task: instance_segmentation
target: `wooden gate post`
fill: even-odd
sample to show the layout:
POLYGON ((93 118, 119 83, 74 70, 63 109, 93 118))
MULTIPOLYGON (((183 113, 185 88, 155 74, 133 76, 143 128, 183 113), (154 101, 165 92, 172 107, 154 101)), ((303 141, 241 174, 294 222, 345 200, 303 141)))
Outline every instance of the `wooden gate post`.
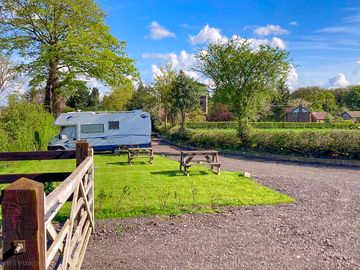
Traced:
POLYGON ((81 140, 76 142, 76 166, 79 166, 86 158, 86 157, 90 156, 90 151, 89 144, 88 142, 84 140, 81 140))
POLYGON ((3 270, 18 269, 29 270, 38 269, 42 270, 45 269, 45 255, 46 251, 45 238, 44 213, 44 191, 43 184, 31 180, 26 178, 21 178, 2 190, 3 247, 2 251, 3 255, 3 270))

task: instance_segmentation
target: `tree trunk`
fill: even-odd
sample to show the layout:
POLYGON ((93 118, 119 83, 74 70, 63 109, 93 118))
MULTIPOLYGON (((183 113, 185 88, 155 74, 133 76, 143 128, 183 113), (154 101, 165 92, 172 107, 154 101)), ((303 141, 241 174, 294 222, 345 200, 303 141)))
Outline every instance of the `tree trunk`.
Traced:
POLYGON ((181 111, 181 118, 180 129, 180 133, 183 134, 185 133, 185 119, 186 115, 185 111, 181 111))
POLYGON ((47 110, 51 113, 54 114, 58 114, 60 111, 59 100, 59 96, 57 92, 57 91, 59 87, 58 64, 58 60, 54 60, 49 63, 49 70, 48 77, 45 88, 45 94, 44 105, 47 110))
POLYGON ((251 126, 250 126, 248 117, 240 116, 238 118, 238 132, 241 142, 244 144, 248 143, 249 138, 249 134, 251 130, 251 126))
POLYGON ((164 118, 165 122, 165 126, 164 124, 165 131, 166 133, 167 129, 167 121, 168 113, 166 108, 164 108, 165 120, 164 118))

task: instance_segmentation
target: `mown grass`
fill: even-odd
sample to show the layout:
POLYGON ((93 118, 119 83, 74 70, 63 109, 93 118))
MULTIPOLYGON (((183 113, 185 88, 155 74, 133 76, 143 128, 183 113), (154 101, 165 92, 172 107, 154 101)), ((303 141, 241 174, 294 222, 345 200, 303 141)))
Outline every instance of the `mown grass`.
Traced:
MULTIPOLYGON (((220 206, 235 206, 289 203, 294 202, 292 198, 263 186, 252 180, 242 177, 238 172, 223 172, 219 175, 213 174, 206 166, 191 166, 189 178, 179 173, 179 166, 178 162, 159 156, 155 156, 155 164, 151 165, 141 161, 136 162, 131 166, 127 164, 127 158, 124 154, 120 156, 108 155, 95 155, 95 212, 97 218, 120 218, 138 216, 161 215, 174 215, 183 213, 206 212, 216 212, 220 206)), ((75 160, 60 160, 56 161, 31 161, 19 163, 13 166, 0 169, 0 173, 20 173, 70 171, 74 169, 75 160)), ((61 216, 66 215, 69 205, 62 211, 61 216)))

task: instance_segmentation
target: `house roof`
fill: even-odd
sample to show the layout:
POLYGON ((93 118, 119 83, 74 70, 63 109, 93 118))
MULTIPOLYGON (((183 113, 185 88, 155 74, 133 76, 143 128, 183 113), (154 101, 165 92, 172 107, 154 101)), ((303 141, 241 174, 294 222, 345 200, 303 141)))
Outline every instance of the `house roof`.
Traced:
POLYGON ((298 107, 287 107, 285 110, 286 113, 290 113, 296 108, 298 107))
POLYGON ((288 113, 292 113, 295 109, 300 108, 302 108, 310 112, 310 110, 305 107, 301 105, 297 106, 294 106, 285 108, 285 112, 288 113))
POLYGON ((346 111, 345 113, 349 114, 352 118, 360 118, 360 111, 346 111))
POLYGON ((326 112, 312 112, 311 115, 317 120, 326 120, 327 117, 331 115, 330 114, 326 112))

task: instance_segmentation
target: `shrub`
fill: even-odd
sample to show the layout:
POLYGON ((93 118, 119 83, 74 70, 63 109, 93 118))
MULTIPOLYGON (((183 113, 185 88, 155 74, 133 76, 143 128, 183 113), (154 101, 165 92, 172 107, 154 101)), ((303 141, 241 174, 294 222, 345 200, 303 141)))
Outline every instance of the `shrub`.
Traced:
MULTIPOLYGON (((252 127, 260 129, 273 129, 277 128, 286 129, 335 129, 360 129, 360 124, 347 121, 348 122, 342 122, 321 123, 311 122, 256 122, 252 123, 252 127)), ((234 121, 228 122, 200 122, 202 123, 196 122, 189 122, 185 125, 189 128, 194 129, 201 129, 205 128, 210 129, 230 129, 228 128, 236 129, 238 124, 234 121)))
POLYGON ((43 107, 37 104, 32 103, 28 103, 24 101, 18 100, 14 96, 9 99, 9 105, 1 112, 0 119, 0 129, 4 131, 0 133, 0 140, 8 141, 7 151, 22 151, 45 150, 50 139, 51 139, 56 135, 58 128, 53 125, 54 119, 52 115, 43 109, 43 107))
POLYGON ((314 157, 329 157, 333 158, 338 157, 350 159, 360 159, 360 132, 356 130, 325 129, 321 130, 309 129, 305 130, 263 129, 253 129, 250 134, 248 143, 245 145, 241 145, 235 129, 226 130, 222 129, 197 129, 187 130, 186 135, 180 138, 176 132, 177 129, 171 129, 168 135, 172 140, 184 142, 191 145, 199 147, 238 150, 251 150, 262 151, 281 154, 295 154, 314 157))

